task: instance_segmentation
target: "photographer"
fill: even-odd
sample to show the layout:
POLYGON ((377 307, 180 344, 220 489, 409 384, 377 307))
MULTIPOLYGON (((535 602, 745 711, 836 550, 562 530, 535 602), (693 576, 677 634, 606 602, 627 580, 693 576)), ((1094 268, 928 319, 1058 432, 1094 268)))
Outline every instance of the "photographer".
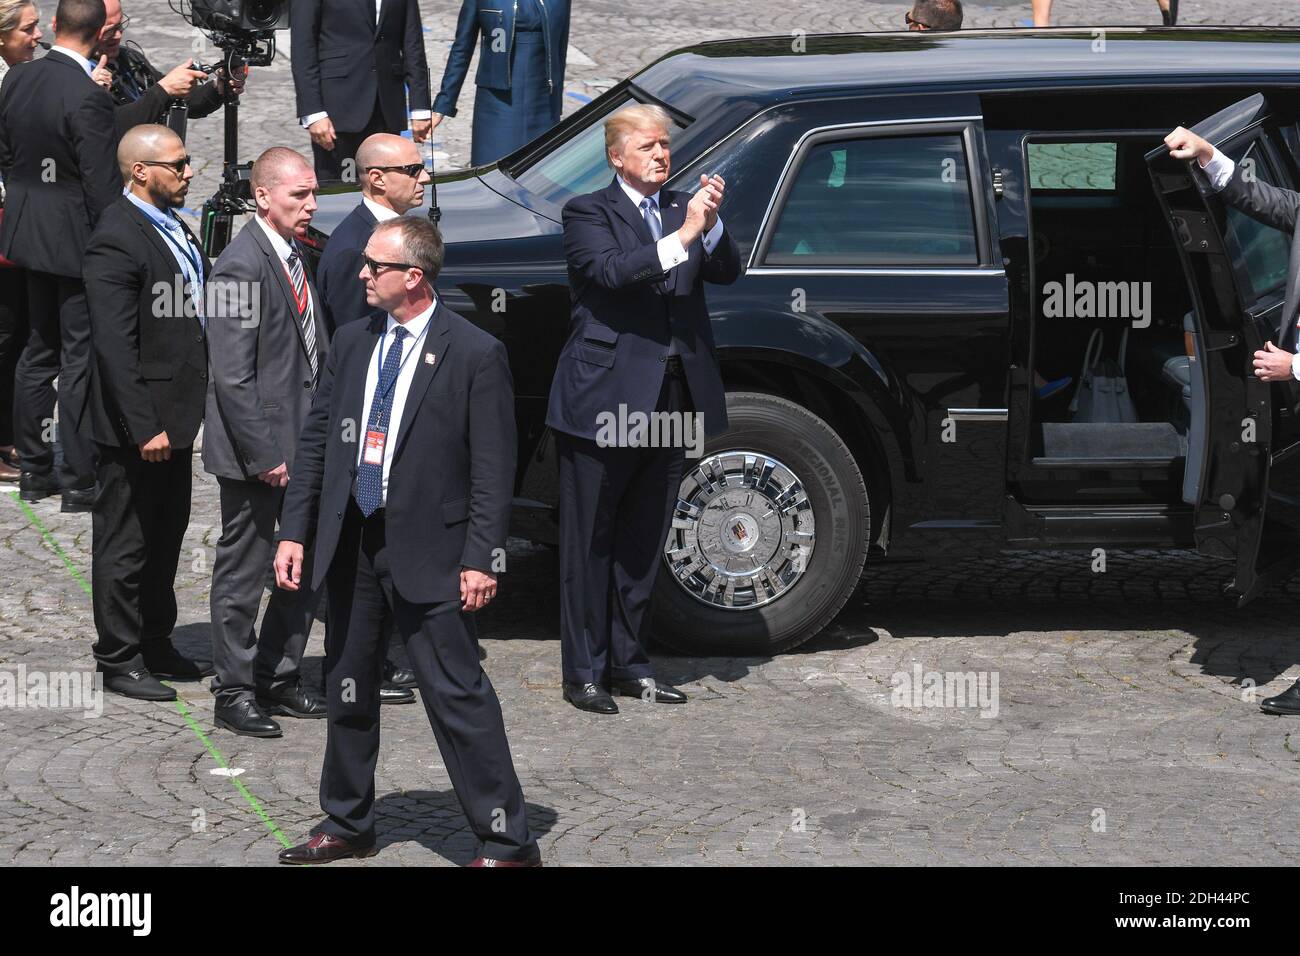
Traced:
MULTIPOLYGON (((194 68, 192 59, 177 66, 165 75, 153 67, 138 46, 123 46, 123 37, 131 19, 124 15, 119 0, 105 0, 106 22, 99 34, 96 52, 105 62, 94 71, 92 78, 108 89, 114 102, 116 123, 119 137, 135 125, 157 123, 166 125, 170 104, 177 99, 188 103, 188 117, 201 118, 219 110, 224 100, 227 79, 223 69, 219 69, 210 81, 207 74, 194 68)), ((236 96, 243 91, 244 76, 230 82, 236 96)))

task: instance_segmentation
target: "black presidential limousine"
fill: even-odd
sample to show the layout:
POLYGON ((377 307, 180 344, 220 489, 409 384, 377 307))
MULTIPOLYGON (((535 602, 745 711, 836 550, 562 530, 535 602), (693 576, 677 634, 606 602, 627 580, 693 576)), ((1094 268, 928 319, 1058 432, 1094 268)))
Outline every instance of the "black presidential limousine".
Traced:
MULTIPOLYGON (((1300 186, 1300 32, 1184 28, 923 33, 759 38, 707 43, 677 51, 630 77, 503 162, 437 178, 437 199, 449 252, 438 287, 445 302, 506 342, 515 381, 520 441, 515 533, 543 542, 555 539, 556 447, 543 423, 547 394, 570 317, 560 220, 565 200, 608 184, 601 121, 629 102, 659 103, 673 116, 671 187, 690 188, 701 172, 723 174, 728 185, 723 219, 743 250, 746 272, 732 287, 707 287, 732 427, 688 462, 658 584, 652 629, 660 640, 685 652, 773 652, 791 648, 823 628, 848 600, 869 562, 890 558, 949 560, 992 549, 1195 548, 1234 563, 1228 593, 1244 602, 1285 569, 1300 525, 1296 388, 1261 383, 1251 375, 1251 353, 1276 336, 1288 271, 1288 236, 1225 208, 1188 164, 1169 160, 1161 138, 1178 124, 1195 128, 1265 182, 1300 186), (1100 355, 1099 371, 1080 395, 1081 368, 1100 355), (1042 384, 1069 377, 1069 386, 1040 399, 1042 384)), ((321 197, 318 242, 357 200, 342 189, 321 197)))

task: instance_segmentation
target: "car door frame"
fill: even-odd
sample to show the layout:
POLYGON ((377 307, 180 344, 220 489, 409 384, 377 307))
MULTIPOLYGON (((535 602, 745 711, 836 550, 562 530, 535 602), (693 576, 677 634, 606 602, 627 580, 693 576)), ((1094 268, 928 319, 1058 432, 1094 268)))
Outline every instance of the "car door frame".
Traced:
MULTIPOLYGON (((1260 381, 1253 373, 1253 356, 1272 336, 1265 335, 1256 316, 1275 307, 1259 308, 1241 251, 1227 229, 1226 204, 1194 160, 1178 161, 1163 146, 1148 152, 1146 159, 1158 203, 1170 227, 1191 294, 1196 347, 1192 374, 1199 375, 1204 401, 1205 452, 1195 486, 1193 529, 1198 551, 1236 561, 1236 575, 1225 591, 1242 605, 1293 570, 1300 558, 1300 500, 1276 486, 1300 480, 1300 442, 1295 430, 1297 393, 1294 381, 1271 384, 1260 381)), ((1220 149, 1232 150, 1246 140, 1259 141, 1274 173, 1286 180, 1292 173, 1278 156, 1274 131, 1287 122, 1286 116, 1273 113, 1265 96, 1257 92, 1190 128, 1220 149)), ((1278 182, 1280 188, 1295 188, 1296 182, 1278 182)))

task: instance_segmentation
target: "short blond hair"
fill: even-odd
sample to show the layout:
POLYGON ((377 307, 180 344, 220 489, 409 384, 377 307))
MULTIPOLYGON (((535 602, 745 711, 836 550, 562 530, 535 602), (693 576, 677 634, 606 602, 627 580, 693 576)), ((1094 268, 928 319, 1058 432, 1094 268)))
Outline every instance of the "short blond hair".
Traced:
POLYGON ((612 167, 609 157, 611 152, 621 150, 628 136, 639 129, 652 128, 661 129, 671 137, 672 120, 667 111, 656 105, 639 103, 619 110, 610 116, 604 123, 605 142, 607 163, 612 167))

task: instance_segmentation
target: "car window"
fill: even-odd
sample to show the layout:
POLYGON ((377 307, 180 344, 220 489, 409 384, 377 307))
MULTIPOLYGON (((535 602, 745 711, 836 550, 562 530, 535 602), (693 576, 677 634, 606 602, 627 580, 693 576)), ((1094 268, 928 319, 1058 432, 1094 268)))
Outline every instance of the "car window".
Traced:
MULTIPOLYGON (((1284 233, 1256 221, 1234 208, 1228 207, 1226 217, 1228 235, 1239 250, 1252 287, 1247 304, 1252 304, 1265 295, 1283 288, 1288 273, 1289 243, 1284 233)), ((1243 175, 1254 175, 1258 181, 1277 186, 1277 179, 1266 160, 1258 140, 1253 140, 1228 151, 1229 157, 1243 166, 1243 175)))
POLYGON ((831 141, 815 144, 806 153, 777 218, 764 262, 770 265, 977 265, 978 256, 967 164, 961 135, 947 133, 831 141))
POLYGON ((1086 142, 1046 143, 1030 142, 1028 148, 1030 189, 1036 191, 1114 191, 1116 187, 1117 144, 1113 142, 1086 142))
MULTIPOLYGON (((604 139, 604 121, 616 111, 637 101, 630 97, 626 97, 604 112, 594 114, 588 126, 520 173, 516 178, 524 188, 557 206, 563 206, 568 199, 575 195, 588 193, 606 187, 613 178, 613 171, 606 161, 604 139)), ((674 134, 685 128, 674 121, 670 133, 674 134)))

